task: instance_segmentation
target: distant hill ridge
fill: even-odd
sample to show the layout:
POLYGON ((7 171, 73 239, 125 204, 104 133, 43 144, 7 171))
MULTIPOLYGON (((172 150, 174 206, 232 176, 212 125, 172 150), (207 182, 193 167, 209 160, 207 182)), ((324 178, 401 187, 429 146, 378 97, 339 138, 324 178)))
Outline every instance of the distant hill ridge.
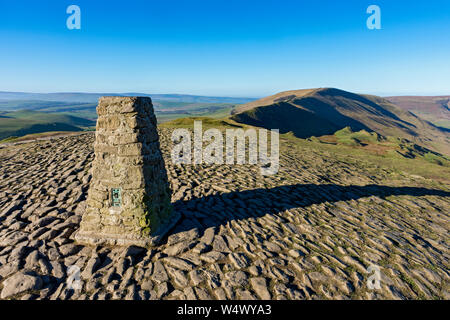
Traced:
POLYGON ((390 101, 402 109, 412 112, 425 120, 429 121, 438 126, 450 129, 450 96, 395 96, 391 97, 385 97, 390 101))
POLYGON ((292 132, 296 136, 302 138, 332 134, 346 127, 350 127, 354 131, 366 130, 370 132, 375 132, 384 136, 390 136, 404 138, 435 151, 450 155, 450 143, 448 131, 437 127, 429 122, 422 119, 410 112, 401 109, 386 99, 377 96, 357 94, 333 88, 311 89, 286 91, 239 106, 234 110, 231 119, 241 123, 262 127, 269 129, 278 128, 281 133, 292 132))
POLYGON ((17 136, 18 137, 30 134, 55 131, 81 131, 95 126, 95 121, 65 114, 56 114, 26 110, 19 110, 21 111, 10 112, 0 115, 0 140, 13 136, 17 136))
POLYGON ((180 94, 150 94, 134 92, 124 93, 94 93, 72 92, 46 93, 9 92, 0 91, 0 100, 29 100, 52 101, 68 102, 89 103, 97 103, 99 98, 102 96, 146 96, 151 97, 153 100, 200 103, 233 103, 240 104, 252 101, 255 98, 227 97, 216 97, 180 94))

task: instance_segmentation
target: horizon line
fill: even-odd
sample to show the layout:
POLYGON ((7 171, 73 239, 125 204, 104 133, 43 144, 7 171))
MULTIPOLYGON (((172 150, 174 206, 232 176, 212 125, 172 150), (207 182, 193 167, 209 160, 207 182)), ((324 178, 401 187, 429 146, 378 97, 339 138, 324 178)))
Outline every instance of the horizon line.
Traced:
MULTIPOLYGON (((31 94, 90 94, 107 95, 111 94, 124 95, 134 94, 157 95, 171 95, 200 97, 217 98, 231 98, 254 99, 258 99, 270 96, 279 93, 287 91, 327 88, 332 88, 359 94, 365 94, 374 95, 382 97, 446 97, 450 96, 450 93, 411 93, 406 93, 368 92, 362 92, 356 89, 355 91, 342 89, 335 87, 319 87, 315 88, 287 89, 259 96, 245 95, 231 95, 199 94, 174 92, 162 93, 158 93, 152 92, 152 93, 141 91, 91 91, 50 91, 46 92, 28 91, 14 91, 0 90, 0 93, 31 94)), ((1 97, 0 100, 8 100, 6 99, 1 97)))

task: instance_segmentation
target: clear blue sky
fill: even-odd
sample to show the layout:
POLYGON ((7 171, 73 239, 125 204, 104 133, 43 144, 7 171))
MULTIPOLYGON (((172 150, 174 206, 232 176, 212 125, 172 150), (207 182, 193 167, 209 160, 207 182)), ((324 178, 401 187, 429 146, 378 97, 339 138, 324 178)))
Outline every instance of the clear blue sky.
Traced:
POLYGON ((450 94, 450 1, 446 0, 368 0, 323 1, 289 0, 155 0, 139 1, 66 0, 48 1, 0 0, 0 91, 54 92, 59 91, 174 93, 258 97, 284 90, 317 87, 336 87, 351 91, 386 95, 395 94, 450 94), (81 30, 67 30, 66 25, 66 9, 71 3, 81 7, 81 30), (382 30, 366 29, 367 7, 373 3, 381 7, 382 30))

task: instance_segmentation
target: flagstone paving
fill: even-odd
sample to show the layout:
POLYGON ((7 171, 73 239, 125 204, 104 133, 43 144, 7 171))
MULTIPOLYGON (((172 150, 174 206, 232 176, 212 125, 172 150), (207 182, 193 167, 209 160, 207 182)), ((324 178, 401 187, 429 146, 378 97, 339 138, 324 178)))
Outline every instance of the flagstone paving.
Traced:
POLYGON ((148 249, 136 247, 93 247, 80 245, 72 240, 73 233, 78 230, 91 177, 90 168, 93 157, 93 133, 0 147, 0 299, 421 299, 449 299, 449 268, 450 186, 357 161, 281 140, 280 170, 278 175, 262 177, 258 165, 172 165, 169 156, 169 129, 161 129, 160 137, 173 194, 172 199, 175 209, 183 215, 180 222, 159 245, 148 249), (381 290, 370 289, 367 284, 371 264, 381 270, 381 290), (78 267, 80 271, 80 290, 70 289, 72 281, 78 267))

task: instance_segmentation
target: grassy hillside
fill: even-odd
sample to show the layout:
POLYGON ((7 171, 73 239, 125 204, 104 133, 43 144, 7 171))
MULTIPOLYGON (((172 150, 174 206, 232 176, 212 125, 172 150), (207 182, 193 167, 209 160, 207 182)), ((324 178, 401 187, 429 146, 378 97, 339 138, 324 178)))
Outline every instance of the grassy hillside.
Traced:
POLYGON ((27 100, 26 100, 0 100, 0 113, 15 112, 13 111, 24 110, 37 111, 49 113, 62 113, 74 116, 93 120, 97 118, 96 111, 96 107, 97 103, 79 103, 56 101, 27 100))
POLYGON ((205 130, 211 128, 225 129, 226 128, 245 128, 249 126, 237 123, 232 120, 226 118, 218 119, 207 117, 189 117, 187 118, 181 118, 173 120, 160 124, 159 127, 164 128, 172 128, 170 129, 179 128, 186 128, 193 129, 194 125, 194 121, 202 121, 202 128, 205 130))
POLYGON ((410 142, 408 140, 394 137, 384 137, 374 132, 370 132, 363 130, 354 133, 349 126, 345 128, 340 130, 331 135, 310 138, 309 141, 314 141, 327 144, 351 147, 354 149, 363 150, 370 154, 374 154, 386 158, 401 158, 416 159, 420 158, 426 161, 450 168, 450 158, 410 142))
POLYGON ((21 110, 19 111, 3 113, 2 115, 8 117, 18 119, 36 121, 43 123, 44 122, 58 122, 65 123, 76 126, 80 126, 89 127, 93 125, 93 121, 79 117, 72 116, 64 114, 54 113, 50 113, 27 110, 21 110))
POLYGON ((303 138, 333 134, 337 131, 349 126, 353 131, 365 130, 369 132, 375 132, 384 136, 390 136, 407 139, 414 143, 445 154, 450 154, 450 142, 448 132, 439 128, 409 112, 400 109, 385 99, 375 96, 355 94, 337 89, 327 88, 310 90, 290 91, 271 96, 239 107, 235 109, 231 118, 238 122, 270 129, 277 128, 283 133, 292 132, 296 137, 303 138))
POLYGON ((88 129, 95 126, 95 121, 78 117, 62 114, 47 113, 28 110, 20 110, 22 111, 10 112, 5 112, 1 114, 0 121, 0 140, 13 136, 18 137, 30 134, 46 132, 63 131, 80 131, 88 129))
POLYGON ((177 102, 154 102, 155 114, 159 123, 165 122, 180 118, 191 117, 200 117, 221 118, 229 116, 233 108, 233 105, 227 104, 189 104, 177 102))
POLYGON ((372 170, 383 170, 392 171, 403 176, 412 176, 416 178, 420 177, 426 179, 430 179, 437 184, 442 183, 448 183, 450 180, 450 161, 449 157, 441 155, 413 144, 390 141, 389 140, 379 144, 375 143, 371 143, 360 145, 342 141, 335 143, 331 143, 325 138, 318 138, 300 139, 296 137, 290 132, 281 136, 281 142, 282 148, 288 148, 290 144, 297 146, 307 147, 313 149, 319 154, 327 153, 338 159, 345 159, 349 162, 358 163, 362 166, 367 168, 368 173, 372 170))

